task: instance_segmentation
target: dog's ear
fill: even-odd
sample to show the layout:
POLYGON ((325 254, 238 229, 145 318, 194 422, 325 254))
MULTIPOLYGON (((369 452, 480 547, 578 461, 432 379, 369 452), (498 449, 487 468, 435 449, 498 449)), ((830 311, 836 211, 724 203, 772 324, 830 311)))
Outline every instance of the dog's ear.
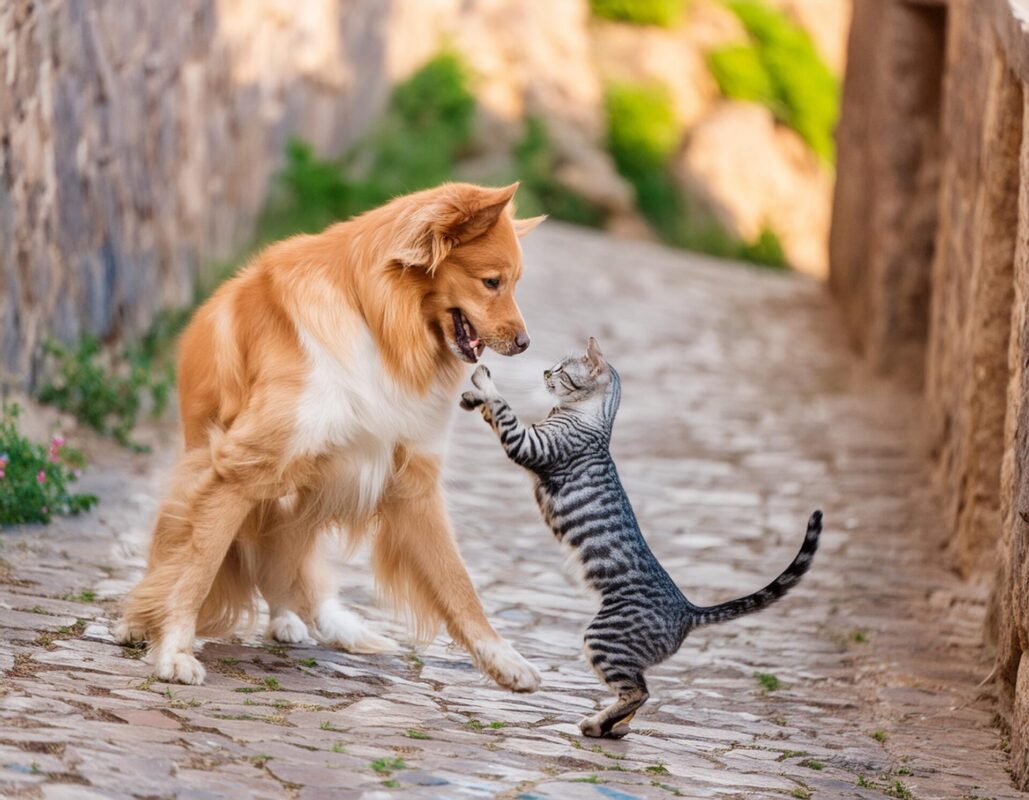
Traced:
POLYGON ((590 337, 588 341, 586 353, 589 362, 591 366, 590 372, 591 376, 595 377, 603 372, 607 369, 607 364, 600 350, 598 341, 594 337, 590 337))
POLYGON ((413 210, 400 234, 395 259, 404 265, 422 267, 432 274, 453 248, 477 238, 494 226, 512 199, 519 186, 517 182, 506 187, 498 188, 481 187, 468 184, 446 184, 428 195, 425 204, 413 210))
POLYGON ((518 219, 512 220, 515 232, 518 237, 523 237, 548 218, 546 214, 524 219, 518 219))
POLYGON ((517 191, 520 183, 516 182, 508 186, 500 188, 490 188, 457 184, 452 186, 453 191, 450 201, 452 209, 447 225, 447 233, 459 244, 464 244, 482 235, 495 225, 517 191))

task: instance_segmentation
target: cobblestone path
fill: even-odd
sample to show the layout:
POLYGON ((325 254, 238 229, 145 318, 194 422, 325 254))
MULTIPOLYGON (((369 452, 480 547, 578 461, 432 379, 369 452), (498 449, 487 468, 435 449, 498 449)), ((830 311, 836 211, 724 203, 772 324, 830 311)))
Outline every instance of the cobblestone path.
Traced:
MULTIPOLYGON (((607 699, 580 656, 580 633, 591 607, 563 572, 563 557, 538 518, 526 476, 508 464, 478 415, 456 414, 448 463, 449 497, 463 552, 495 625, 544 672, 544 688, 533 696, 510 695, 489 684, 443 636, 427 647, 382 657, 353 656, 316 646, 274 647, 257 638, 208 642, 200 655, 210 674, 206 686, 186 687, 155 682, 138 653, 112 644, 108 631, 116 602, 138 571, 163 474, 174 450, 173 431, 151 457, 131 456, 97 441, 87 442, 94 462, 86 483, 104 496, 98 510, 85 518, 3 534, 0 552, 0 797, 488 798, 628 800, 665 797, 1013 798, 990 696, 977 686, 991 669, 980 647, 985 598, 940 567, 939 521, 919 443, 917 409, 912 399, 865 377, 846 347, 823 287, 797 276, 737 267, 550 224, 528 238, 521 300, 533 337, 533 347, 518 359, 487 358, 499 385, 527 420, 546 411, 541 370, 594 333, 623 376, 624 396, 614 444, 620 471, 653 549, 695 602, 708 604, 752 591, 779 572, 795 553, 811 509, 824 508, 827 532, 811 573, 786 600, 758 616, 698 632, 650 680, 653 696, 625 740, 600 744, 580 738, 576 723, 607 699)), ((404 627, 378 606, 360 553, 345 569, 346 597, 381 630, 403 638, 404 627)))

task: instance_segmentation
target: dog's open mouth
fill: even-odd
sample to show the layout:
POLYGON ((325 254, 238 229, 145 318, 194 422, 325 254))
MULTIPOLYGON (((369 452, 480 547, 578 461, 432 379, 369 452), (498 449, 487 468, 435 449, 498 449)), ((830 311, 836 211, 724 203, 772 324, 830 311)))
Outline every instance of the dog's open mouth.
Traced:
POLYGON ((462 357, 469 363, 476 363, 486 346, 481 340, 476 329, 469 319, 457 308, 452 308, 451 312, 454 328, 454 338, 462 357))

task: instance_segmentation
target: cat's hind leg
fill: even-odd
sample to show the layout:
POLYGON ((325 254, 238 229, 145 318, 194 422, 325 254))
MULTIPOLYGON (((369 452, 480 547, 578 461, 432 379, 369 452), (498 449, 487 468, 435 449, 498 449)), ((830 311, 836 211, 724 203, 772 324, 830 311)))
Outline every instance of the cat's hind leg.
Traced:
POLYGON ((630 730, 629 724, 637 711, 650 697, 642 674, 638 674, 635 678, 624 682, 609 683, 617 693, 617 699, 603 710, 582 720, 579 726, 582 733, 586 736, 598 738, 623 738, 630 730))
POLYGON ((582 720, 579 727, 584 735, 597 738, 622 738, 630 731, 629 724, 637 711, 647 700, 649 696, 643 672, 643 667, 624 644, 615 644, 593 636, 587 631, 584 650, 588 662, 597 674, 618 695, 614 702, 599 712, 582 720))

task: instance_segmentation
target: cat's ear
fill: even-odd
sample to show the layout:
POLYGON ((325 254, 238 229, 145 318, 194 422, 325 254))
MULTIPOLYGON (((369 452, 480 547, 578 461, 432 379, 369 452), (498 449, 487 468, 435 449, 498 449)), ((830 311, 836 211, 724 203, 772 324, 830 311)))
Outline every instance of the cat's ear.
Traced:
POLYGON ((590 337, 588 341, 586 355, 591 366, 590 373, 594 377, 602 373, 607 370, 607 364, 600 350, 598 341, 594 337, 590 337))

